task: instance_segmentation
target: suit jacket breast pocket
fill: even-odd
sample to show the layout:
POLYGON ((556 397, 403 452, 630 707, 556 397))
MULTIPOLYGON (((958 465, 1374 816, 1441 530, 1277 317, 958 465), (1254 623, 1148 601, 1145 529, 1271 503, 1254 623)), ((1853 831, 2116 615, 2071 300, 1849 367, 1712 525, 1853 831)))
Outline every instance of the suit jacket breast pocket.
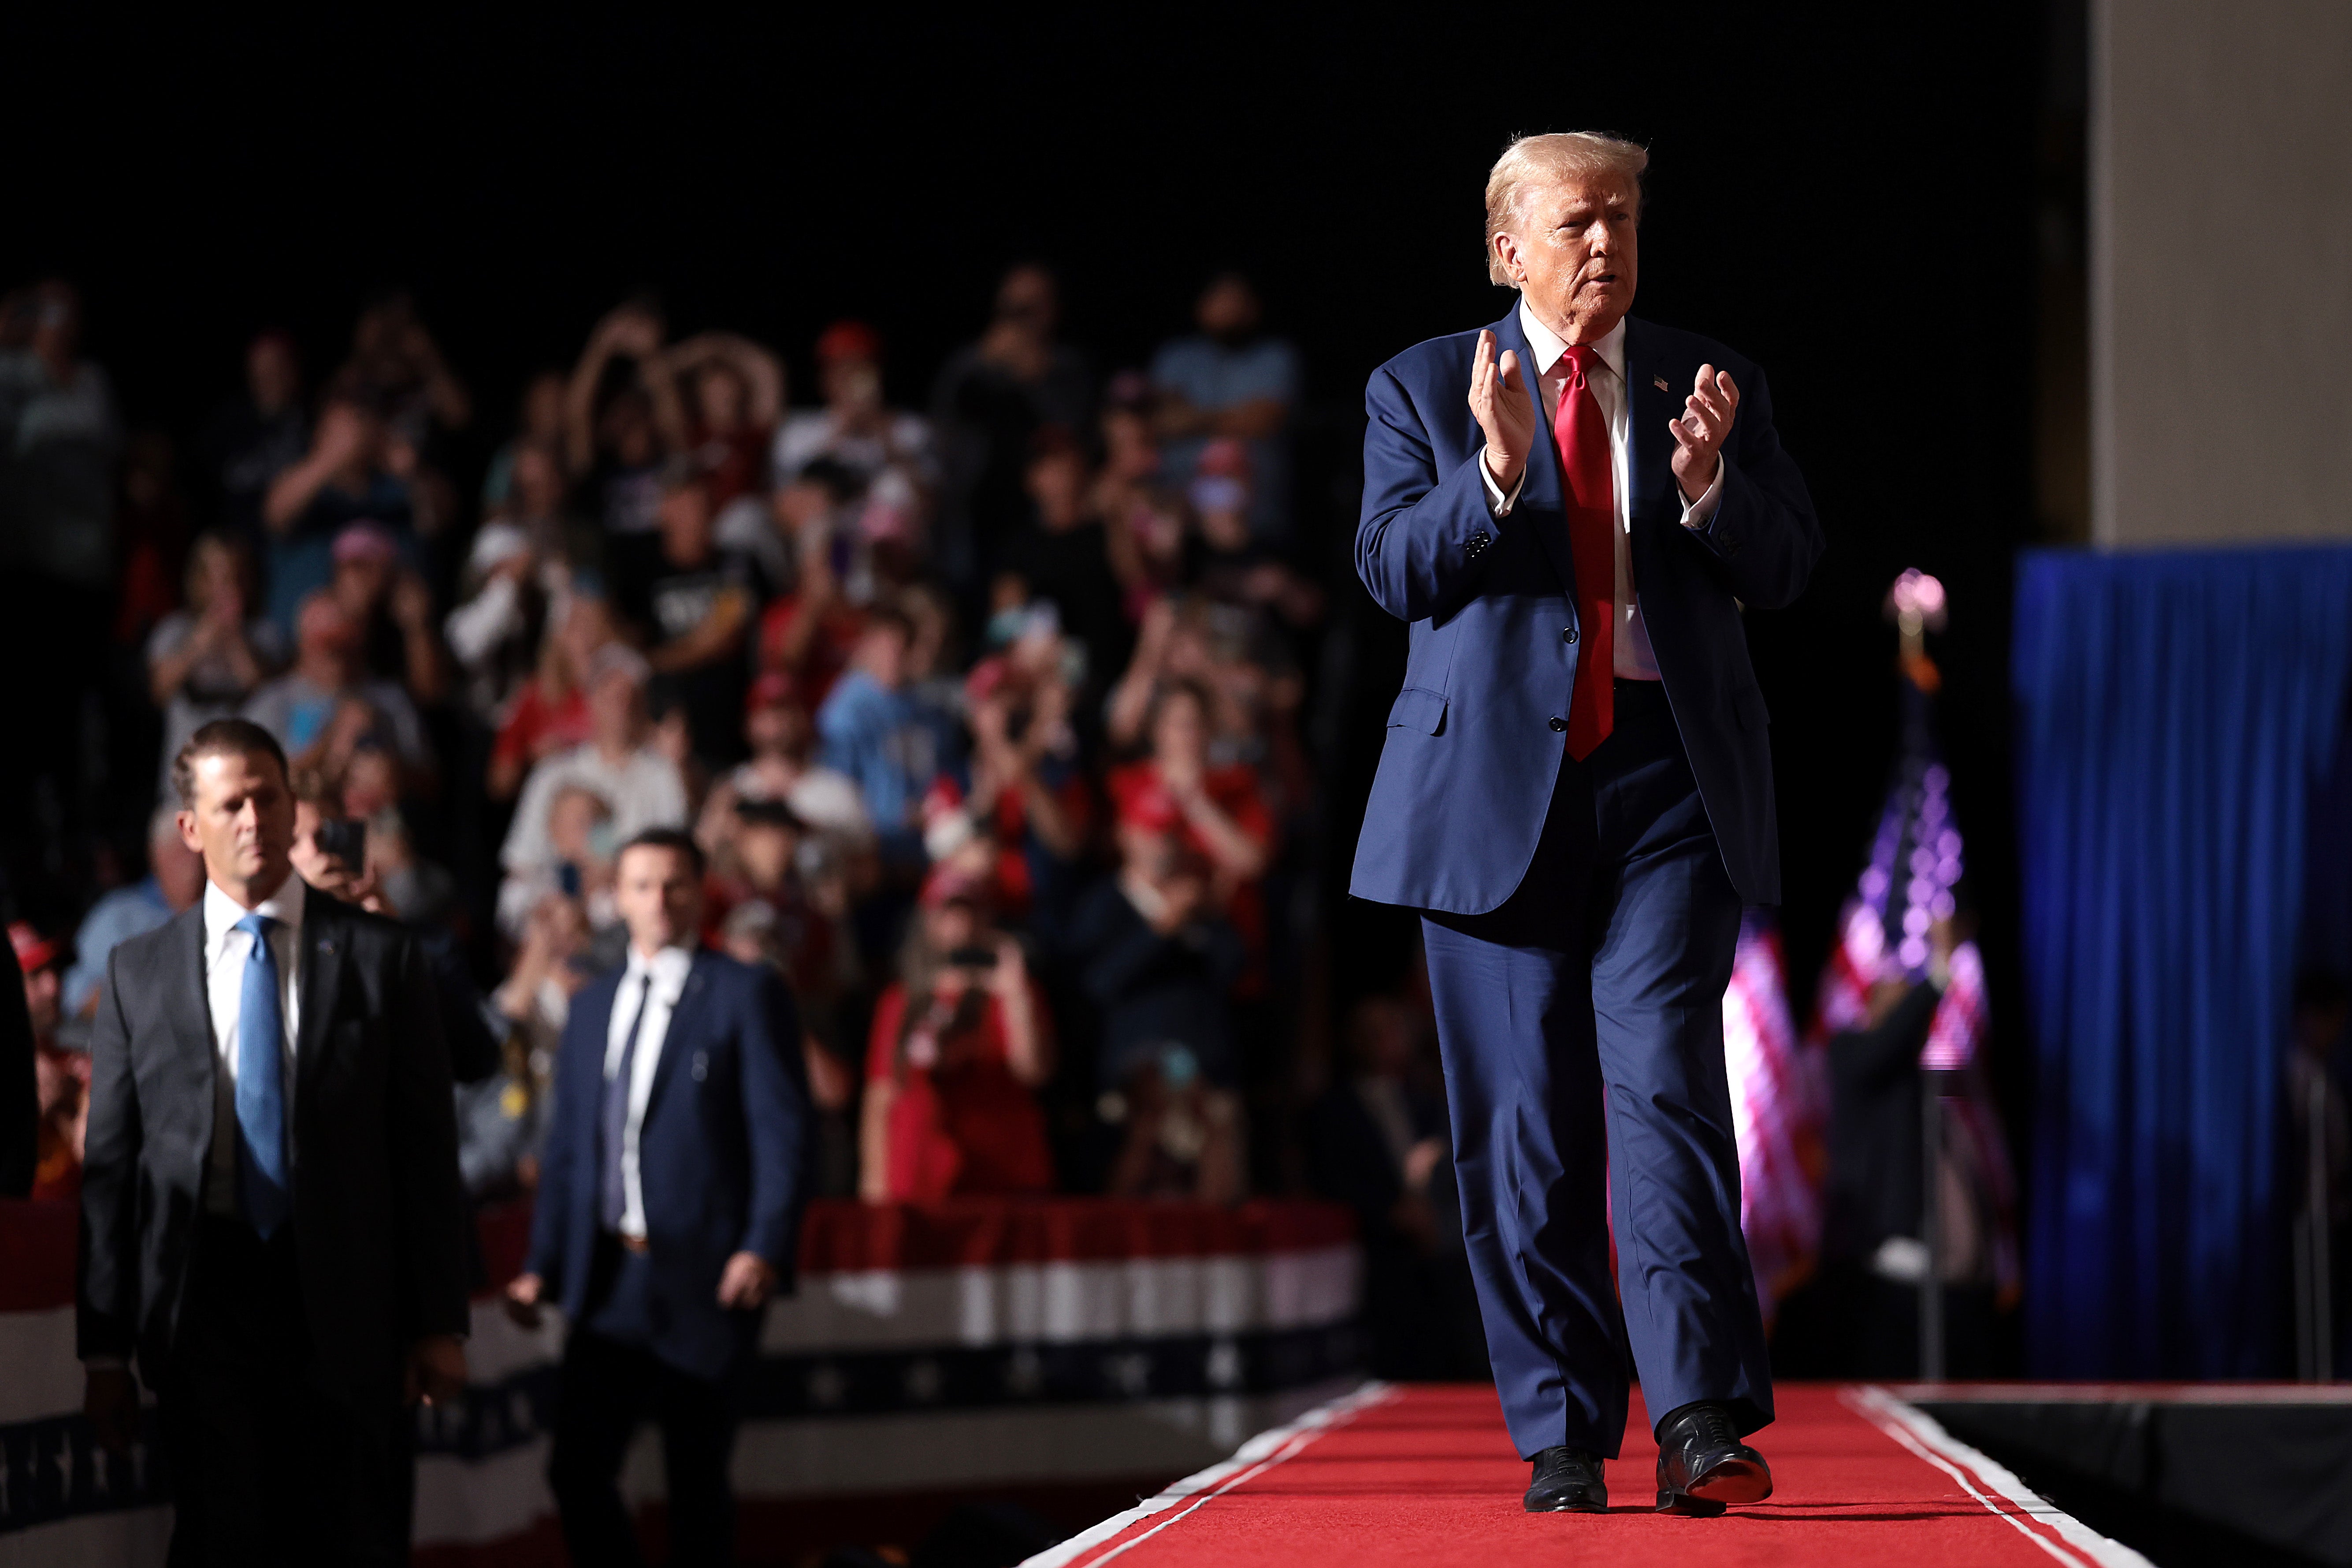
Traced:
POLYGON ((1392 704, 1388 720, 1389 727, 1408 729, 1430 735, 1443 734, 1448 700, 1443 693, 1418 687, 1407 687, 1401 691, 1392 704))

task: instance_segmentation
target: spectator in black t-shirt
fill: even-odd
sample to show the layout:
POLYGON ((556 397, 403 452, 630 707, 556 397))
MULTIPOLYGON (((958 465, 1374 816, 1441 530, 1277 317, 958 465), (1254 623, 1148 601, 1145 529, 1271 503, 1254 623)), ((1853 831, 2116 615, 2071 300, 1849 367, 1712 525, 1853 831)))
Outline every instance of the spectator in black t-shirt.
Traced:
POLYGON ((1021 578, 1028 590, 1024 598, 1043 598, 1056 606, 1064 632, 1082 644, 1090 678, 1082 708, 1091 714, 1102 685, 1127 666, 1133 637, 1121 606, 1121 586, 1109 563, 1104 523, 1093 508, 1091 468, 1075 437, 1061 426, 1049 426, 1034 438, 1025 485, 1033 504, 1032 515, 1007 542, 1003 567, 1021 578))
POLYGON ((651 302, 634 300, 600 321, 573 372, 565 397, 565 461, 570 474, 580 476, 587 492, 584 507, 602 526, 604 563, 608 579, 622 583, 653 567, 657 545, 664 464, 683 448, 684 424, 672 379, 658 369, 667 325, 651 302), (608 397, 604 387, 616 361, 630 362, 620 388, 608 397))
POLYGON ((246 350, 246 394, 219 409, 205 434, 204 447, 213 483, 218 487, 218 525, 248 544, 259 544, 263 531, 262 510, 268 490, 279 474, 302 459, 309 447, 309 421, 301 405, 299 364, 292 338, 280 331, 257 334, 246 350))
POLYGON ((351 356, 340 374, 366 390, 405 442, 422 450, 436 432, 456 432, 468 426, 471 416, 470 395, 449 366, 405 291, 394 290, 367 302, 354 324, 351 356))
POLYGON ((1057 341, 1058 288, 1050 270, 1025 263, 1008 271, 999 288, 990 325, 979 341, 957 352, 942 368, 934 391, 934 428, 940 446, 943 489, 936 542, 939 566, 960 593, 972 597, 1006 535, 1019 524, 1025 510, 1023 483, 1031 437, 1047 424, 1079 431, 1091 426, 1094 377, 1083 353, 1057 341))
POLYGON ((1167 1044, 1185 1047, 1211 1081, 1232 1083, 1236 1067, 1226 997, 1247 960, 1242 938, 1216 908, 1207 867, 1188 852, 1172 825, 1129 824, 1118 829, 1123 865, 1118 877, 1096 888, 1081 903, 1072 925, 1073 939, 1085 944, 1083 983, 1102 1013, 1101 1051, 1096 1075, 1100 1088, 1115 1089, 1167 1044))
POLYGON ((707 478, 690 460, 676 465, 667 477, 657 512, 659 552, 645 577, 614 583, 619 607, 645 634, 648 662, 656 675, 656 706, 671 697, 685 710, 698 754, 716 763, 740 759, 740 719, 747 668, 746 642, 763 589, 749 557, 717 545, 707 478))

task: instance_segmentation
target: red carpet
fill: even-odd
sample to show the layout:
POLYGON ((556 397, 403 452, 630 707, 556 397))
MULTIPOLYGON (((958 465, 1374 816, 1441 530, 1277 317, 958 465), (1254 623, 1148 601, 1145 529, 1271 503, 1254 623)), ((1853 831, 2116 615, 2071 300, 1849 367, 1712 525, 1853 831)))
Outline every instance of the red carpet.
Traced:
POLYGON ((1637 1395, 1623 1457, 1607 1467, 1613 1508, 1608 1515, 1526 1514, 1519 1505, 1529 1470, 1512 1450, 1491 1388, 1375 1385, 1252 1441, 1232 1459, 1031 1561, 1034 1568, 1139 1568, 1462 1564, 1483 1568, 1581 1563, 1843 1565, 2145 1564, 2145 1560, 2033 1497, 2012 1475, 1949 1437, 1931 1420, 1877 1390, 1786 1384, 1777 1391, 1780 1418, 1755 1439, 1772 1464, 1778 1490, 1769 1500, 1710 1521, 1654 1513, 1654 1449, 1637 1395))

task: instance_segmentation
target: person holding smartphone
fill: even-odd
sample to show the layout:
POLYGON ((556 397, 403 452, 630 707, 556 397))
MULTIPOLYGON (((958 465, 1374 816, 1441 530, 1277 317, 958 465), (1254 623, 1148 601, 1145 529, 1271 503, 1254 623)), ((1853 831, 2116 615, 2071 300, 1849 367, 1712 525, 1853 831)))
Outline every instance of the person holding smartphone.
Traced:
POLYGON ((1045 1121, 1034 1093, 1053 1072, 1053 1040, 1046 1004, 1017 941, 992 929, 981 880, 944 865, 928 879, 900 963, 900 978, 883 991, 872 1023, 861 1129, 860 1194, 867 1203, 934 1202, 953 1195, 1046 1192, 1055 1185, 1045 1121))

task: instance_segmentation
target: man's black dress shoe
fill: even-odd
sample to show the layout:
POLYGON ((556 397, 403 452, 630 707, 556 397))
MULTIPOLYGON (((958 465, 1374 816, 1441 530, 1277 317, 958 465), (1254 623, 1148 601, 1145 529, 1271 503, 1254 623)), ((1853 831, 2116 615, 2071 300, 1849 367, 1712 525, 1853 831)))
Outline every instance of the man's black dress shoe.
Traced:
POLYGON ((1658 1510, 1708 1517, 1723 1514, 1727 1505, 1752 1503, 1767 1499, 1773 1489, 1769 1467, 1761 1455, 1743 1443, 1728 1411, 1720 1404, 1696 1403, 1676 1408, 1658 1425, 1658 1510))
POLYGON ((1569 1447, 1552 1447, 1540 1451, 1532 1461, 1533 1479, 1525 1498, 1526 1511, 1576 1511, 1606 1512, 1608 1504, 1602 1461, 1599 1455, 1569 1447))

